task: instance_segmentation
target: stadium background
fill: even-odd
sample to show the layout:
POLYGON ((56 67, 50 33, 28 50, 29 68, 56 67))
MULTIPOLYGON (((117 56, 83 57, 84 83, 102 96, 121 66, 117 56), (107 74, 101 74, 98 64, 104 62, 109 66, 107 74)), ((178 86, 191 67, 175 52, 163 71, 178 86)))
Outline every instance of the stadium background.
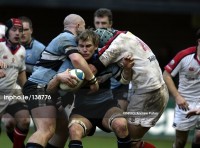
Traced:
MULTIPOLYGON (((76 13, 81 15, 86 21, 86 27, 93 27, 93 13, 97 8, 104 7, 111 9, 113 13, 114 26, 113 27, 120 30, 129 30, 142 39, 148 44, 156 55, 162 69, 176 53, 180 50, 195 44, 195 33, 198 28, 200 28, 200 0, 122 0, 124 1, 116 0, 60 0, 28 0, 30 1, 22 0, 0 0, 0 22, 4 22, 11 17, 18 17, 23 15, 30 17, 33 22, 34 32, 34 37, 40 41, 47 45, 55 36, 63 30, 63 20, 65 16, 71 13, 76 13)), ((173 118, 173 113, 174 101, 171 97, 168 106, 161 118, 155 127, 151 129, 145 137, 148 140, 152 141, 159 148, 171 147, 171 144, 174 137, 174 129, 171 127, 173 118)), ((85 141, 86 147, 91 147, 92 143, 98 142, 97 146, 104 147, 108 142, 109 148, 116 147, 114 136, 113 134, 106 134, 100 131, 92 138, 86 138, 85 141)), ((8 148, 12 147, 4 132, 0 137, 0 148, 8 148)), ((187 148, 190 144, 192 133, 191 132, 187 148)))

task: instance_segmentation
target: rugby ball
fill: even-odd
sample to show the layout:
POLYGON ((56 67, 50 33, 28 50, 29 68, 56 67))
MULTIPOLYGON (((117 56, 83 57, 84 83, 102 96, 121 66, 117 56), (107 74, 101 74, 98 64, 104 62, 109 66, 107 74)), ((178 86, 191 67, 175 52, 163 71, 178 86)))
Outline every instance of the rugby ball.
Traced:
POLYGON ((71 75, 72 75, 78 78, 79 81, 78 82, 77 86, 72 88, 73 87, 71 87, 64 83, 60 83, 59 88, 60 86, 61 91, 62 90, 72 91, 78 89, 81 85, 82 84, 85 77, 85 76, 84 72, 80 69, 73 69, 69 71, 71 75))

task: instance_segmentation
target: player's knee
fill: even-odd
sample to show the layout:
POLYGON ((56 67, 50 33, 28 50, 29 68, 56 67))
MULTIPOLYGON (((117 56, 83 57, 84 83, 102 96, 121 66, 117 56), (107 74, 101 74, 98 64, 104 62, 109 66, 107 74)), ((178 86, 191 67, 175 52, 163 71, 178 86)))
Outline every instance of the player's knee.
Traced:
POLYGON ((29 127, 30 122, 30 118, 19 118, 17 122, 17 126, 21 129, 28 129, 29 127))
POLYGON ((4 119, 3 122, 5 125, 5 127, 7 131, 12 130, 14 129, 15 125, 16 124, 15 119, 11 118, 7 118, 6 121, 4 119))
POLYGON ((69 130, 70 137, 73 139, 73 137, 80 138, 84 136, 85 134, 86 136, 86 128, 85 124, 81 121, 77 120, 72 120, 69 124, 68 126, 69 130))
POLYGON ((82 127, 78 124, 75 123, 69 127, 69 131, 70 137, 82 137, 83 135, 83 131, 82 127))
POLYGON ((47 139, 46 140, 46 141, 50 140, 51 136, 52 138, 55 132, 56 127, 55 126, 50 124, 51 125, 47 125, 42 129, 40 128, 36 130, 41 134, 38 135, 43 135, 43 138, 47 139))
POLYGON ((128 134, 127 120, 124 118, 117 118, 113 119, 113 120, 111 124, 111 127, 118 137, 122 138, 127 136, 128 134))

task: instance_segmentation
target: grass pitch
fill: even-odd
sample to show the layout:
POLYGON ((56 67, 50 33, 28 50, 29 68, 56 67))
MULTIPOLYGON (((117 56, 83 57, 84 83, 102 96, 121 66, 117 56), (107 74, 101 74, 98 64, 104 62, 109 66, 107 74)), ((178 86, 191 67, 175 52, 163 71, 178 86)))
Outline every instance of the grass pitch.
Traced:
MULTIPOLYGON (((117 148, 117 145, 115 136, 112 134, 103 133, 101 132, 100 134, 98 133, 91 137, 85 137, 83 140, 83 144, 84 148, 117 148)), ((169 140, 157 139, 153 138, 153 139, 149 137, 145 137, 145 140, 151 142, 149 143, 153 143, 156 147, 157 148, 171 148, 172 146, 173 140, 170 138, 169 140)), ((5 132, 2 132, 1 136, 0 137, 0 148, 12 148, 12 144, 8 138, 5 132)), ((191 146, 191 142, 188 142, 185 148, 190 148, 191 146)), ((65 147, 66 148, 68 148, 68 141, 65 147)), ((30 137, 30 134, 29 135, 30 137)))

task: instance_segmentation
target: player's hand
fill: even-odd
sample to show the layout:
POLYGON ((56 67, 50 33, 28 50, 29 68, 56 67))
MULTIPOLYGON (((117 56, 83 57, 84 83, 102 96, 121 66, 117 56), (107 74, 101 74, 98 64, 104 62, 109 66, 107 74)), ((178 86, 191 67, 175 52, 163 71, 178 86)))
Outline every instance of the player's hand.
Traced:
POLYGON ((178 104, 179 109, 186 111, 190 110, 189 109, 189 105, 185 99, 180 95, 175 98, 176 100, 177 106, 178 104))
POLYGON ((190 111, 189 111, 186 116, 186 118, 190 118, 192 116, 196 115, 200 115, 200 109, 194 109, 190 111))
POLYGON ((7 64, 0 60, 0 69, 6 69, 7 68, 7 64))
POLYGON ((64 83, 68 85, 69 87, 73 87, 72 88, 77 86, 79 80, 75 77, 76 76, 71 75, 69 71, 71 70, 69 69, 65 70, 67 71, 57 74, 57 77, 60 82, 60 83, 64 83))
POLYGON ((131 69, 134 65, 134 61, 133 56, 132 56, 128 54, 123 58, 122 65, 123 63, 123 68, 126 69, 131 69))
POLYGON ((0 78, 2 78, 6 76, 6 74, 4 70, 2 69, 0 69, 0 78))

